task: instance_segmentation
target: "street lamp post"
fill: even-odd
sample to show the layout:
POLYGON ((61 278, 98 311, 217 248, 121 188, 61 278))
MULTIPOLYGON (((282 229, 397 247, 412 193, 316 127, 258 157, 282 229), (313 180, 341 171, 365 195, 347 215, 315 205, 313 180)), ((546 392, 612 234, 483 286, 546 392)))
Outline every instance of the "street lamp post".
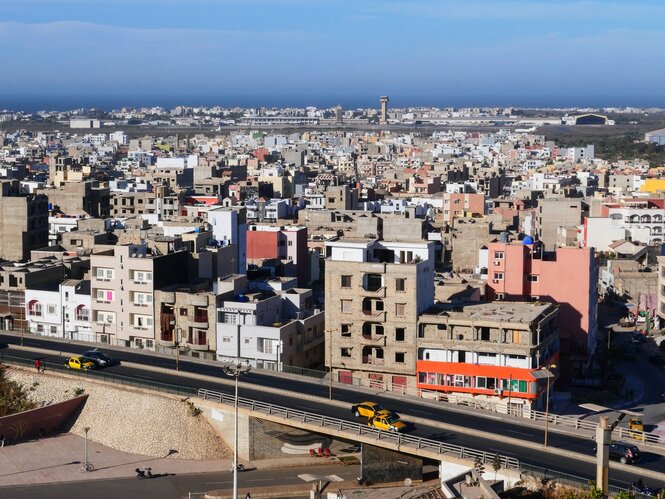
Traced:
POLYGON ((239 377, 249 372, 252 366, 246 362, 242 362, 238 359, 234 365, 227 366, 223 367, 224 374, 235 377, 234 417, 234 446, 233 469, 233 499, 238 499, 238 404, 238 381, 239 377))
POLYGON ((90 427, 84 427, 85 436, 84 445, 84 464, 82 469, 86 472, 90 471, 88 460, 88 433, 90 429, 90 427))
POLYGON ((176 357, 176 370, 179 371, 179 346, 181 339, 182 332, 182 328, 178 325, 175 330, 175 334, 174 341, 176 357))
POLYGON ((541 379, 546 378, 546 401, 545 418, 544 447, 547 447, 548 443, 549 415, 550 386, 550 379, 556 376, 550 369, 556 369, 557 366, 554 364, 550 364, 552 365, 543 366, 536 370, 533 374, 536 379, 541 379))

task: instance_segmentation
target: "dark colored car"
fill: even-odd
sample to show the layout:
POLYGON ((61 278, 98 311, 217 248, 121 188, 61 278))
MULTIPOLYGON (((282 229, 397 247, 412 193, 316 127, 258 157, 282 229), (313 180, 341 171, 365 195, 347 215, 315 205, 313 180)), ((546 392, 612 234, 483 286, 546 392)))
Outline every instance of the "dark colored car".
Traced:
POLYGON ((104 353, 96 349, 94 350, 84 352, 84 356, 89 359, 93 360, 99 367, 106 367, 117 364, 118 362, 108 356, 104 353))
POLYGON ((634 463, 640 460, 640 450, 635 445, 619 442, 610 444, 609 449, 609 455, 610 459, 618 460, 623 464, 634 463))

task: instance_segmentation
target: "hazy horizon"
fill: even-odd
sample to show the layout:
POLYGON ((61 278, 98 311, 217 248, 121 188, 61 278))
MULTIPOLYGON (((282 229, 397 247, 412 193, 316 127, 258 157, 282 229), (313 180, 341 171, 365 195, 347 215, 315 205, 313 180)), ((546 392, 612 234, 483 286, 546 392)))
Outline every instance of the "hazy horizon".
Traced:
POLYGON ((389 95, 394 108, 412 105, 451 106, 521 106, 536 107, 665 106, 662 88, 665 77, 665 31, 662 26, 665 7, 659 0, 439 0, 316 0, 191 0, 185 4, 178 0, 62 0, 5 0, 0 18, 0 108, 59 107, 77 100, 74 107, 113 107, 127 105, 211 104, 253 106, 315 105, 376 106, 379 95, 389 95))

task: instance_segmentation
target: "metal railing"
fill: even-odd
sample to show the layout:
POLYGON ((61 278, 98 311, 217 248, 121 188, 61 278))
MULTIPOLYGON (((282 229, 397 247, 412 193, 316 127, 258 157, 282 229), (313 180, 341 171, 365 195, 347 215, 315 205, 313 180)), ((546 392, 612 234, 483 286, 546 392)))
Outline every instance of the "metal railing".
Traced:
MULTIPOLYGON (((99 370, 86 370, 70 369, 66 368, 64 364, 48 362, 41 362, 45 371, 56 371, 65 372, 85 378, 108 382, 121 385, 146 389, 162 393, 174 394, 182 396, 197 396, 197 390, 193 388, 136 378, 106 372, 99 370)), ((35 368, 35 361, 31 359, 27 359, 0 354, 0 363, 18 365, 31 368, 35 368)))
MULTIPOLYGON (((252 411, 280 417, 298 424, 312 424, 323 430, 327 428, 347 433, 350 439, 359 436, 371 436, 378 442, 389 442, 395 444, 401 449, 407 447, 413 450, 417 455, 419 450, 432 452, 444 456, 473 461, 479 460, 490 465, 498 454, 468 448, 425 438, 412 436, 396 432, 385 431, 363 424, 325 416, 249 399, 238 398, 238 406, 252 411)), ((198 398, 235 406, 235 396, 204 389, 198 389, 198 398)), ((517 459, 499 455, 502 469, 520 469, 520 464, 517 459)))

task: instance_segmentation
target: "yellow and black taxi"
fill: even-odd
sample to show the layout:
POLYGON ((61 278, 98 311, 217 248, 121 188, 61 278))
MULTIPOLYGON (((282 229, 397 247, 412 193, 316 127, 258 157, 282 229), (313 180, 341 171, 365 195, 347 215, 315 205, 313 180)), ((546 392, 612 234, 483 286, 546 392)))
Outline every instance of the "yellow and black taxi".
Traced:
POLYGON ((84 370, 95 369, 97 365, 95 361, 86 357, 82 356, 71 356, 64 365, 70 369, 84 370))
POLYGON ((644 429, 644 425, 641 419, 633 417, 628 420, 628 428, 629 426, 628 435, 631 437, 638 440, 644 441, 645 439, 644 429))
POLYGON ((379 429, 384 430, 396 432, 403 432, 406 428, 406 424, 400 420, 397 416, 389 414, 379 414, 369 419, 368 425, 379 429))
POLYGON ((354 404, 351 409, 353 414, 357 417, 361 417, 372 418, 380 414, 384 414, 386 415, 391 414, 397 416, 395 413, 384 408, 379 404, 375 402, 363 402, 358 404, 354 404))
POLYGON ((364 402, 357 404, 353 405, 351 409, 353 414, 357 417, 363 417, 370 418, 375 416, 379 412, 384 410, 382 406, 375 402, 364 402))

